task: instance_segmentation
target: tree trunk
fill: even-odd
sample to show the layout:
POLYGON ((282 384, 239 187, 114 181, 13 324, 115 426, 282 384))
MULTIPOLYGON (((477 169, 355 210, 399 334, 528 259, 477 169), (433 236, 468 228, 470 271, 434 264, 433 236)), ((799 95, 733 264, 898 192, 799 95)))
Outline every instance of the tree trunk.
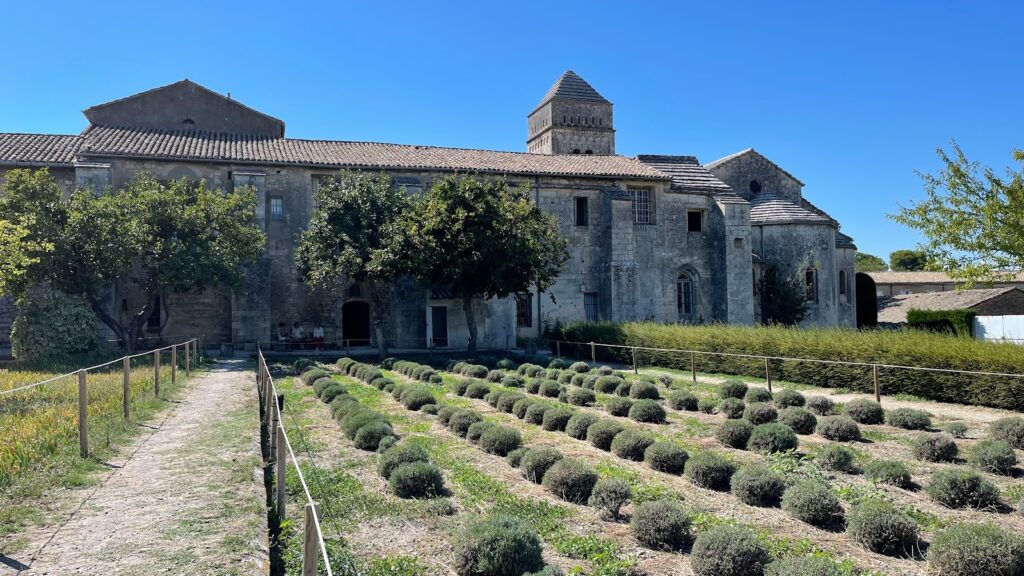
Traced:
POLYGON ((122 349, 127 355, 136 352, 138 339, 142 326, 148 319, 155 307, 156 294, 147 294, 146 303, 138 313, 133 316, 131 321, 126 327, 105 310, 101 302, 91 295, 86 296, 91 308, 99 319, 114 332, 120 343, 122 349))
POLYGON ((371 295, 373 310, 373 326, 375 335, 377 340, 379 358, 382 362, 387 355, 388 349, 384 334, 384 330, 386 323, 387 307, 387 303, 378 284, 375 282, 371 284, 371 295))
POLYGON ((477 329, 473 307, 474 296, 465 296, 463 299, 463 309, 466 315, 467 327, 469 333, 468 346, 468 355, 473 358, 476 354, 477 346, 477 329))

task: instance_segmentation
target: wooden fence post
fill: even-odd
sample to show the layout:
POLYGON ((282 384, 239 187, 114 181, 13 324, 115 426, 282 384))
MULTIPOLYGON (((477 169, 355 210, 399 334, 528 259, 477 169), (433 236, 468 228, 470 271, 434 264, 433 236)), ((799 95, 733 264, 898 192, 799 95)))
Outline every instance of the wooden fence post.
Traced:
POLYGON ((191 371, 191 354, 190 352, 191 344, 186 344, 185 351, 185 360, 184 358, 186 376, 189 376, 191 371))
POLYGON ((82 458, 87 458, 89 454, 88 433, 88 406, 87 383, 87 375, 85 370, 79 370, 78 374, 79 426, 80 448, 80 454, 82 458))
POLYGON ((155 396, 159 397, 160 391, 160 350, 154 350, 154 388, 155 396))
POLYGON ((693 382, 696 383, 697 381, 697 376, 695 358, 695 352, 692 350, 690 354, 691 358, 691 377, 693 382))
POLYGON ((772 392, 772 385, 771 372, 770 361, 768 357, 765 357, 765 365, 767 386, 769 392, 772 392))
POLYGON ((880 405, 880 389, 879 372, 879 368, 877 364, 872 365, 874 393, 876 400, 880 405))
POLYGON ((592 361, 595 365, 596 363, 596 345, 594 342, 590 342, 591 349, 592 355, 592 361))
POLYGON ((303 538, 303 559, 301 576, 317 576, 319 553, 318 546, 319 536, 316 523, 314 518, 319 516, 319 510, 317 505, 313 503, 307 503, 305 506, 305 518, 303 538))
POLYGON ((177 360, 177 345, 172 345, 171 350, 171 382, 172 386, 176 384, 177 360))
POLYGON ((278 427, 276 432, 277 440, 277 445, 276 450, 277 454, 275 464, 276 468, 276 498, 278 521, 285 521, 286 487, 286 469, 287 461, 285 440, 283 427, 278 427))
POLYGON ((632 358, 633 368, 634 374, 638 374, 637 352, 636 347, 632 347, 631 352, 632 350, 632 358))
POLYGON ((126 356, 123 360, 123 415, 125 420, 130 420, 130 415, 131 390, 130 388, 130 358, 126 356))

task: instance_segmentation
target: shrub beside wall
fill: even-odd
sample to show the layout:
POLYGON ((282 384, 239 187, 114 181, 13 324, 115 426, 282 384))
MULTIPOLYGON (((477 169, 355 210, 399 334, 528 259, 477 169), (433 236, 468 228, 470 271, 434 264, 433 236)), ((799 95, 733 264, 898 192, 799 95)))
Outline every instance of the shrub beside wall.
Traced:
MULTIPOLYGON (((808 359, 833 360, 978 371, 1024 374, 1024 356, 1017 345, 987 342, 915 330, 892 331, 880 330, 858 332, 851 329, 800 329, 787 327, 714 325, 694 326, 665 325, 649 323, 606 323, 572 323, 556 327, 551 337, 567 341, 590 342, 665 349, 691 350, 808 359)), ((904 393, 940 401, 981 405, 1024 411, 1024 378, 967 375, 886 368, 879 368, 880 383, 884 394, 904 393)), ((771 360, 772 378, 825 387, 844 387, 868 393, 873 392, 872 367, 793 361, 771 360)), ((765 375, 763 359, 697 354, 697 370, 704 372, 734 374, 760 378, 765 375)), ((690 371, 690 353, 638 350, 638 361, 645 365, 654 365, 690 371)), ((613 349, 597 346, 597 359, 632 364, 630 349, 613 349)), ((590 358, 590 345, 561 344, 561 353, 590 358)))

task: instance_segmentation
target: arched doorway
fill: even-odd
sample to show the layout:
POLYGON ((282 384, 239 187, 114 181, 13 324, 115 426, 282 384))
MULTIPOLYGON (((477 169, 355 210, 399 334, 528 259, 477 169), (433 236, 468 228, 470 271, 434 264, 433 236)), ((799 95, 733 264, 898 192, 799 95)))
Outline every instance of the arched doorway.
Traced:
POLYGON ((342 306, 342 336, 343 344, 350 346, 367 346, 371 345, 370 336, 370 308, 368 303, 363 301, 349 301, 342 306))

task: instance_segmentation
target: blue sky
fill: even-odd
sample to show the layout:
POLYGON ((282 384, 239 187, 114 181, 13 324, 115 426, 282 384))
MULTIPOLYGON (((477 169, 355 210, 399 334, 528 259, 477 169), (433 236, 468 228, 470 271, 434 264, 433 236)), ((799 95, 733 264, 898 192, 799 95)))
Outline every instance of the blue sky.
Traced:
POLYGON ((0 85, 0 131, 76 133, 86 127, 82 108, 187 77, 285 121, 290 137, 380 141, 525 151, 526 115, 563 70, 574 69, 614 103, 619 153, 695 154, 705 163, 751 145, 806 182, 805 196, 840 220, 862 251, 883 255, 918 242, 917 234, 885 219, 887 213, 923 194, 915 170, 936 171, 935 148, 956 140, 972 158, 1001 169, 1011 164, 1011 149, 1024 147, 1024 2, 778 2, 628 3, 593 2, 248 2, 17 3, 4 7, 5 68, 0 85))

